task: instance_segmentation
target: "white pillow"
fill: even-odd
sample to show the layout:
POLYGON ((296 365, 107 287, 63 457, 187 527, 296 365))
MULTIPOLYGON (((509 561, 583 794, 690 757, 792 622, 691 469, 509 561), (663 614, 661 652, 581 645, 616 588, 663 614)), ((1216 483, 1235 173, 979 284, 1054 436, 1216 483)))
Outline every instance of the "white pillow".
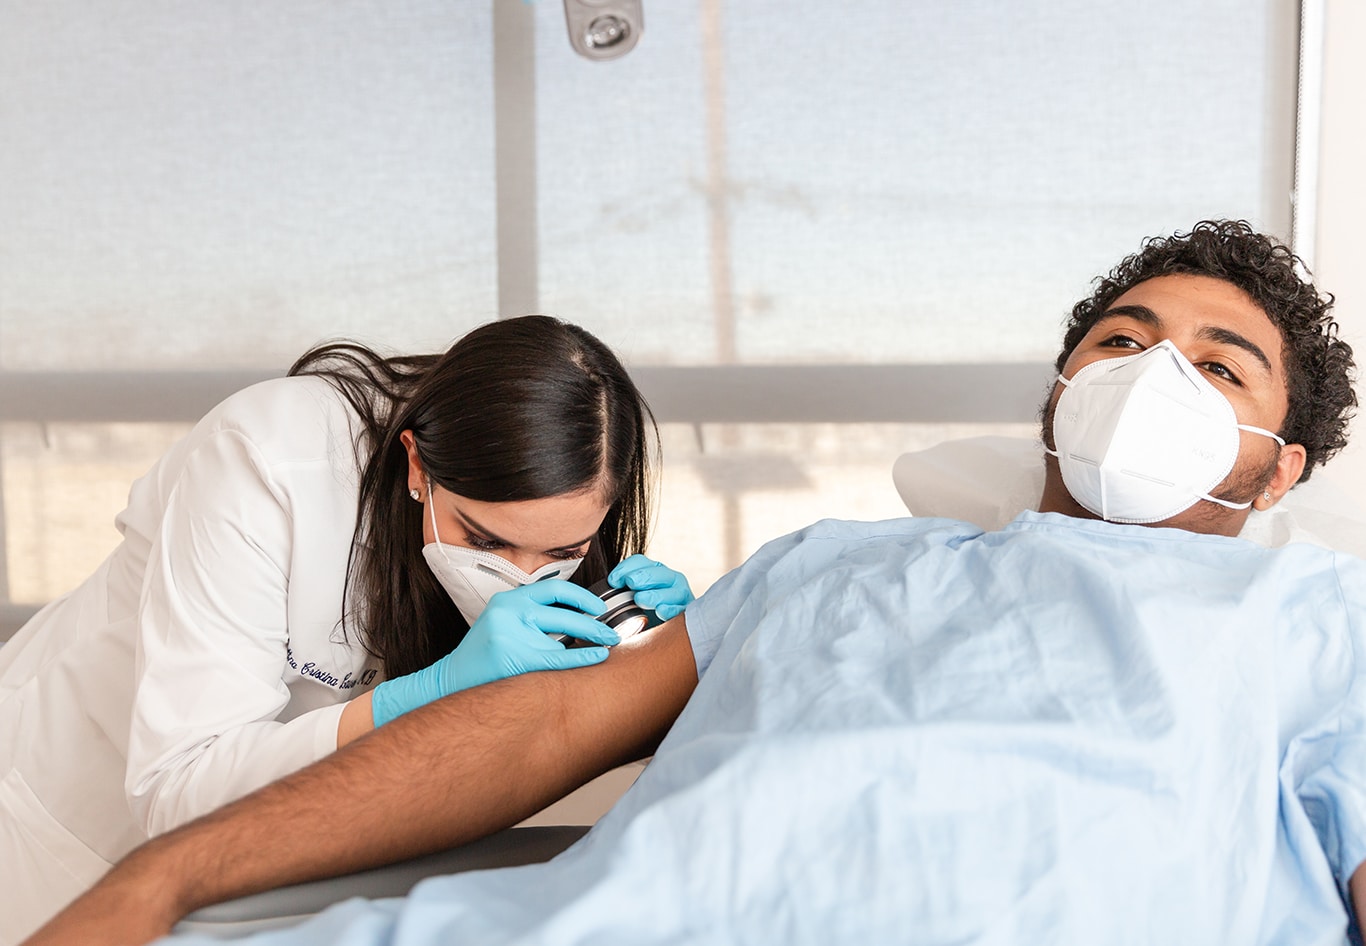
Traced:
MULTIPOLYGON (((1043 452, 1038 440, 1007 437, 980 437, 949 441, 899 457, 892 468, 895 487, 912 515, 955 518, 989 530, 1000 528, 1025 509, 1036 509, 1044 483, 1043 452)), ((1366 514, 1321 474, 1293 489, 1270 511, 1252 511, 1240 536, 1266 546, 1278 546, 1293 542, 1309 542, 1366 558, 1366 514)))

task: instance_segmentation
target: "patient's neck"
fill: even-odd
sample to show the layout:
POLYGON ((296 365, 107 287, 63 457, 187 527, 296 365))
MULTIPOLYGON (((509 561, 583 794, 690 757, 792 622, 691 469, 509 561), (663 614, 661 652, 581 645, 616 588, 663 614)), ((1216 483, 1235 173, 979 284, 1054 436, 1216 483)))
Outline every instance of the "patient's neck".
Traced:
MULTIPOLYGON (((1239 535, 1248 515, 1248 510, 1233 510, 1207 502, 1197 502, 1194 506, 1168 519, 1144 525, 1166 528, 1177 528, 1200 534, 1235 536, 1239 535)), ((1046 470, 1045 483, 1038 507, 1039 512, 1053 512, 1081 519, 1098 520, 1102 519, 1078 503, 1067 490, 1063 482, 1056 460, 1050 456, 1046 458, 1046 470)))
POLYGON ((1063 483, 1058 464, 1055 458, 1048 456, 1045 460, 1046 472, 1044 485, 1037 511, 1056 513, 1078 518, 1095 520, 1101 518, 1085 508, 1072 497, 1063 483))

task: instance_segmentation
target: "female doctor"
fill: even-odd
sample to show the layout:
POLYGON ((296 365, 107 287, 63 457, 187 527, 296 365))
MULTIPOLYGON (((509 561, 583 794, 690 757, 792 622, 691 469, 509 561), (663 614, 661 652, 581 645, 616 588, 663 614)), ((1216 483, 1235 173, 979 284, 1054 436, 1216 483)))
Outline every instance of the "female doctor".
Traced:
POLYGON ((639 554, 647 541, 651 455, 659 448, 648 408, 616 357, 590 333, 552 318, 536 316, 487 323, 440 355, 383 358, 357 344, 332 344, 308 352, 282 378, 247 388, 220 404, 131 488, 128 506, 115 520, 124 540, 90 579, 37 614, 0 652, 0 943, 21 940, 141 841, 192 819, 310 763, 395 716, 451 692, 519 673, 581 666, 603 660, 618 635, 592 617, 606 606, 584 587, 604 577, 667 620, 692 599, 685 577, 639 554), (589 646, 565 648, 558 636, 575 637, 589 646))

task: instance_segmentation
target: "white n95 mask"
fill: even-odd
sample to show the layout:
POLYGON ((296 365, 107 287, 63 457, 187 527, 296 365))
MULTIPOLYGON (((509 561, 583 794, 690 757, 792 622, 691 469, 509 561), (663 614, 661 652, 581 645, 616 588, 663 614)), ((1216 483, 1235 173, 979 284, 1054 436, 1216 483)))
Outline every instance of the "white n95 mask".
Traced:
POLYGON ((495 593, 550 578, 568 579, 577 569, 583 558, 554 561, 529 574, 493 552, 443 543, 439 540, 430 486, 428 508, 437 540, 424 546, 423 556, 434 575, 450 597, 468 624, 472 626, 495 593))
POLYGON ((1077 371, 1071 379, 1058 378, 1065 385, 1052 419, 1055 450, 1046 451, 1058 459, 1064 484, 1076 502, 1107 521, 1142 524, 1167 520, 1203 499, 1233 509, 1247 509, 1252 503, 1231 503, 1208 494, 1224 480, 1238 460, 1241 430, 1272 438, 1284 447, 1284 440, 1270 431, 1238 423, 1231 403, 1167 339, 1140 353, 1094 362, 1077 371))

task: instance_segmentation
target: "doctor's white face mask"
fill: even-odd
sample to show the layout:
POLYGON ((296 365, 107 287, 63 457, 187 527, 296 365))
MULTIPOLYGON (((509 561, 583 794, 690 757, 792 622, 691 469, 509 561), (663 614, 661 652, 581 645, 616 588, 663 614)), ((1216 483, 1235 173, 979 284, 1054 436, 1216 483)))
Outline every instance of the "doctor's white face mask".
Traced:
POLYGON ((1154 523, 1173 517, 1203 499, 1233 509, 1247 509, 1252 503, 1232 503, 1209 495, 1233 469, 1239 455, 1240 429, 1271 438, 1284 447, 1284 440, 1270 431, 1238 423, 1232 405, 1170 341, 1164 340, 1140 353, 1093 362, 1078 370, 1071 379, 1058 378, 1065 385, 1053 417, 1054 450, 1046 451, 1058 458, 1063 481, 1071 496, 1088 510, 1106 520, 1119 523, 1154 523))
POLYGON ((442 543, 437 528, 432 491, 428 483, 428 507, 436 540, 423 546, 423 555, 429 567, 469 625, 473 625, 493 595, 502 591, 550 578, 568 579, 584 559, 578 558, 551 562, 529 574, 493 552, 442 543))

